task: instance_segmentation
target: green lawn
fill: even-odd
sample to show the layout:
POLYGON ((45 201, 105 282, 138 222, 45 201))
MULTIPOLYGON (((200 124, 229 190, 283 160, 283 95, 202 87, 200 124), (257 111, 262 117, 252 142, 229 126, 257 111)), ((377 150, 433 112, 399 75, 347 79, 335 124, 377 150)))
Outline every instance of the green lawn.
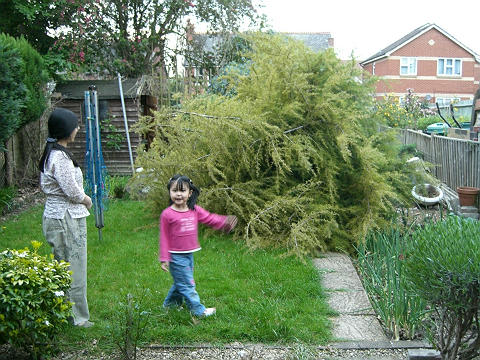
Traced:
MULTIPOLYGON (((195 277, 198 291, 203 303, 208 307, 217 307, 217 315, 196 322, 187 311, 163 310, 162 303, 171 284, 171 275, 162 271, 157 260, 158 244, 158 217, 151 215, 140 201, 110 201, 109 208, 105 213, 105 225, 101 242, 92 215, 88 219, 88 295, 91 317, 96 326, 89 329, 80 329, 69 326, 61 334, 60 341, 64 350, 79 348, 97 348, 105 350, 113 347, 113 338, 110 334, 112 328, 119 328, 118 317, 128 292, 137 296, 145 289, 150 289, 141 304, 142 309, 152 311, 142 342, 161 344, 229 343, 234 341, 291 344, 298 342, 309 344, 324 344, 331 340, 330 323, 327 318, 333 314, 327 305, 324 292, 320 285, 319 274, 310 262, 304 263, 294 257, 281 257, 278 251, 248 251, 240 241, 234 241, 232 236, 206 231, 201 237, 202 250, 195 254, 195 277)), ((25 248, 34 239, 45 243, 39 251, 45 254, 50 253, 50 247, 45 242, 41 230, 41 218, 43 207, 38 206, 0 225, 1 250, 8 248, 25 248)))

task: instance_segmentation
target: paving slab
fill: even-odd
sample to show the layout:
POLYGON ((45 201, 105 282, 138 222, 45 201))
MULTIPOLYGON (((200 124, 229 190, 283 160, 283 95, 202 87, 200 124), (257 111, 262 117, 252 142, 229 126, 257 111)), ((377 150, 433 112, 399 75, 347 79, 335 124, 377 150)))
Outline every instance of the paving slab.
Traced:
POLYGON ((316 268, 320 271, 322 286, 327 290, 328 296, 328 302, 331 308, 337 312, 338 316, 332 317, 331 320, 333 324, 333 335, 337 341, 361 341, 384 342, 388 340, 377 318, 366 293, 351 260, 348 255, 337 253, 326 253, 323 257, 314 259, 313 262, 316 268))

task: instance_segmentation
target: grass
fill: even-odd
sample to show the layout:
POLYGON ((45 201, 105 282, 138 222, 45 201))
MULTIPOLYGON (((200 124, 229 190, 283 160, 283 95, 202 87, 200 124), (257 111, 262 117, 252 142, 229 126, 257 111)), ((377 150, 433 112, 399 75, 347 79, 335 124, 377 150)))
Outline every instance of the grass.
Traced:
MULTIPOLYGON (((282 257, 279 251, 251 251, 230 235, 225 235, 205 230, 201 235, 202 250, 195 254, 195 277, 198 291, 203 303, 208 307, 216 306, 218 315, 199 321, 194 320, 187 311, 166 310, 161 307, 171 283, 170 275, 161 271, 160 264, 157 259, 158 247, 158 218, 150 215, 141 202, 126 200, 111 200, 105 215, 105 225, 100 242, 93 215, 88 217, 88 295, 91 317, 95 324, 91 329, 80 329, 69 326, 60 334, 61 349, 65 351, 77 349, 99 349, 105 352, 114 347, 114 341, 110 329, 121 326, 115 322, 128 293, 138 296, 148 288, 150 292, 142 301, 142 307, 151 313, 149 324, 143 337, 143 343, 170 344, 187 344, 210 343, 219 345, 236 341, 275 344, 326 344, 331 338, 331 325, 327 317, 334 315, 326 303, 325 294, 320 284, 318 272, 310 262, 304 263, 294 257, 282 257)), ((25 248, 33 239, 44 242, 40 252, 45 254, 50 253, 50 247, 45 242, 41 230, 42 206, 38 206, 0 225, 1 248, 25 248)))

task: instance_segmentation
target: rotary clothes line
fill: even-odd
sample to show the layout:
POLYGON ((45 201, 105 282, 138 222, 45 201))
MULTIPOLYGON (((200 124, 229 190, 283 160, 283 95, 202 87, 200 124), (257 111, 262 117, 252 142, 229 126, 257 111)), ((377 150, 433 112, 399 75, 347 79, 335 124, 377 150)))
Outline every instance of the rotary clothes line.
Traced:
POLYGON ((107 175, 106 167, 104 161, 102 151, 100 132, 98 99, 97 92, 94 86, 90 86, 88 91, 84 92, 84 100, 85 109, 84 113, 86 128, 86 150, 85 161, 87 189, 91 194, 95 215, 95 226, 98 228, 99 240, 102 240, 102 229, 104 226, 104 211, 106 207, 106 203, 108 198, 108 194, 105 182, 107 175))

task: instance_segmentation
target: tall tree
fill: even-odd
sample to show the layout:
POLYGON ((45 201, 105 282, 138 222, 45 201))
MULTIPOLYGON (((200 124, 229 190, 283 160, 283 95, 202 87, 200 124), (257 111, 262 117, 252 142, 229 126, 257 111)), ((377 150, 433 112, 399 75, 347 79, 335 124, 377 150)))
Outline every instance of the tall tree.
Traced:
POLYGON ((251 0, 89 0, 80 6, 70 19, 69 26, 62 32, 56 45, 58 50, 68 52, 69 59, 85 70, 97 73, 105 72, 114 76, 118 71, 127 76, 137 76, 149 71, 152 66, 164 67, 168 60, 169 51, 167 41, 170 36, 185 34, 187 19, 208 25, 208 29, 214 31, 235 31, 246 20, 254 24, 259 18, 251 0))
POLYGON ((75 12, 80 3, 79 0, 0 0, 0 9, 2 9, 2 14, 0 17, 0 31, 16 38, 22 36, 42 55, 46 54, 55 41, 55 37, 52 32, 64 24, 67 19, 75 12))

